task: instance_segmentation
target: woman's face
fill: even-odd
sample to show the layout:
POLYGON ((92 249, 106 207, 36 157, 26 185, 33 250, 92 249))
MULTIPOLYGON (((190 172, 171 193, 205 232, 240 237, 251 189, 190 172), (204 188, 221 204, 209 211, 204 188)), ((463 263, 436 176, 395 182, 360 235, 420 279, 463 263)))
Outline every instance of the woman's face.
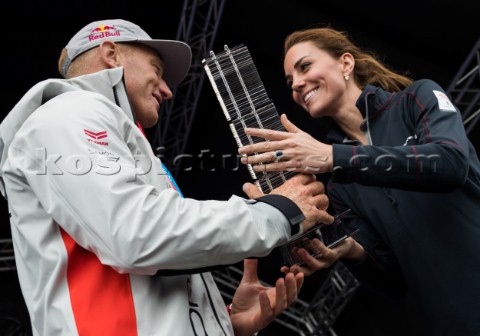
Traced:
POLYGON ((346 88, 346 81, 344 78, 344 66, 341 61, 333 58, 330 54, 323 50, 318 48, 311 42, 301 42, 290 48, 286 54, 284 61, 284 70, 287 82, 292 91, 292 96, 294 101, 305 109, 312 117, 333 116, 340 110, 346 88))

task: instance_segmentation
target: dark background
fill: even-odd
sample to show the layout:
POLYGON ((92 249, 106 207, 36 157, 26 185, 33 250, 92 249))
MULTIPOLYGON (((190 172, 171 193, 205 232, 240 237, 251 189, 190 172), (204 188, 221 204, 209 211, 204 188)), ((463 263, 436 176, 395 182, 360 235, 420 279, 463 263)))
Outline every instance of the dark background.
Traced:
MULTIPOLYGON (((282 49, 284 37, 294 30, 308 27, 329 25, 348 32, 350 37, 362 47, 377 52, 386 64, 417 79, 429 77, 446 89, 480 36, 479 19, 480 5, 479 1, 421 1, 405 0, 401 2, 369 1, 324 1, 302 0, 276 1, 247 0, 239 1, 230 0, 226 3, 214 51, 221 52, 225 43, 231 47, 242 43, 248 47, 266 89, 280 113, 284 113, 303 130, 315 132, 318 127, 300 108, 293 104, 283 76, 282 49)), ((139 24, 154 38, 175 39, 183 1, 122 1, 78 2, 53 0, 49 1, 9 2, 10 9, 2 9, 0 24, 1 53, 0 112, 2 119, 28 89, 40 80, 57 76, 57 61, 60 51, 74 33, 91 21, 109 18, 122 18, 139 24)), ((192 170, 180 172, 178 182, 185 196, 200 199, 226 199, 233 193, 242 195, 241 185, 250 179, 244 167, 236 169, 234 164, 223 166, 218 159, 223 155, 236 155, 236 147, 221 110, 210 86, 206 80, 186 150, 197 159, 202 151, 209 153, 208 159, 193 160, 192 170)), ((335 329, 338 335, 423 335, 421 323, 410 300, 390 301, 361 287, 337 322, 335 329)), ((17 287, 15 271, 0 273, 0 313, 22 317, 23 302, 17 287)), ((8 215, 5 202, 2 198, 0 234, 2 238, 9 236, 8 215)), ((274 324, 260 335, 288 335, 289 333, 274 324)), ((304 295, 308 295, 321 280, 317 277, 307 278, 304 295)), ((476 128, 469 134, 477 149, 480 145, 479 132, 476 128)), ((263 263, 268 270, 266 259, 263 263)))

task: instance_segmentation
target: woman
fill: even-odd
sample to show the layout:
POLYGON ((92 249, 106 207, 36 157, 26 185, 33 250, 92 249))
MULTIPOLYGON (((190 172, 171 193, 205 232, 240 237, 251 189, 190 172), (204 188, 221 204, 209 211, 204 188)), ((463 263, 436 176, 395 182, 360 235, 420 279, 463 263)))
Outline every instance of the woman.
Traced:
POLYGON ((318 240, 312 241, 321 253, 312 258, 303 248, 296 251, 305 264, 292 266, 291 270, 308 274, 331 265, 338 260, 342 261, 360 281, 395 297, 403 296, 408 289, 419 308, 426 326, 432 335, 480 335, 480 164, 474 148, 466 136, 460 113, 450 101, 441 87, 427 78, 416 81, 390 70, 371 54, 363 51, 343 33, 330 28, 314 28, 292 33, 285 40, 284 72, 295 102, 302 107, 314 118, 331 119, 333 124, 323 143, 297 128, 282 114, 281 119, 287 132, 255 129, 245 130, 248 134, 268 140, 240 148, 239 153, 244 155, 242 162, 252 164, 257 171, 293 170, 297 172, 332 173, 328 185, 328 194, 337 213, 351 209, 342 221, 360 229, 358 235, 329 250, 318 240))

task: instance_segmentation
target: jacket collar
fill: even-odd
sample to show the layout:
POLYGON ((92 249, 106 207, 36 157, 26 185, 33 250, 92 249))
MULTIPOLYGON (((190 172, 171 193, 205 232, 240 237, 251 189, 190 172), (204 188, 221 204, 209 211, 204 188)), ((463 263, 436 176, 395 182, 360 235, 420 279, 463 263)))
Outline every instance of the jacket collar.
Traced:
MULTIPOLYGON (((362 130, 366 131, 367 125, 367 119, 370 120, 374 119, 378 114, 378 112, 382 111, 386 105, 387 106, 390 101, 393 94, 386 91, 379 87, 371 85, 366 85, 356 103, 356 107, 360 110, 364 120, 360 126, 362 130)), ((332 122, 333 125, 326 135, 326 141, 330 143, 344 143, 346 138, 345 134, 336 123, 332 122)))
POLYGON ((127 95, 123 74, 123 67, 119 67, 117 68, 107 69, 95 73, 77 77, 69 80, 68 83, 80 90, 84 90, 94 92, 101 94, 119 106, 130 119, 135 122, 134 114, 127 95))
POLYGON ((367 85, 362 92, 356 103, 356 106, 360 111, 365 119, 368 115, 371 120, 376 116, 377 112, 383 111, 387 107, 395 93, 388 92, 379 87, 371 85, 367 85))
MULTIPOLYGON (((94 92, 101 94, 119 106, 126 115, 134 122, 136 122, 134 116, 127 94, 124 82, 123 73, 123 68, 119 67, 98 72, 69 79, 49 79, 38 83, 29 90, 14 107, 3 120, 0 125, 0 180, 2 175, 1 169, 7 157, 8 148, 16 133, 33 112, 51 99, 66 92, 84 90, 94 92)), ((0 182, 0 192, 4 193, 0 182)))

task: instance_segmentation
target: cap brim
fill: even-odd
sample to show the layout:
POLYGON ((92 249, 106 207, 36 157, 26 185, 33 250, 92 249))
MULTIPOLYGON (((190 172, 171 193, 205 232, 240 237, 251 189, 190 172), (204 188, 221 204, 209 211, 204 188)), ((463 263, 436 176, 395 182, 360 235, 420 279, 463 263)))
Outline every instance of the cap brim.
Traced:
POLYGON ((160 56, 164 64, 164 69, 163 78, 168 86, 172 88, 175 87, 182 82, 188 73, 189 69, 190 69, 192 56, 190 47, 184 42, 172 40, 154 40, 138 40, 137 42, 144 44, 156 50, 160 56))

